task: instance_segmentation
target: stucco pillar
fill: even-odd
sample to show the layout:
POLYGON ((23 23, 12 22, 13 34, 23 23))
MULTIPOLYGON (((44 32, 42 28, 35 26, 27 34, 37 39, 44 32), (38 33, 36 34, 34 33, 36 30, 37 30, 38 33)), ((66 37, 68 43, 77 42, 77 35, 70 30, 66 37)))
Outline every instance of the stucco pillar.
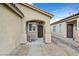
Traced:
POLYGON ((77 32, 76 37, 76 41, 79 42, 79 18, 77 18, 77 32))
POLYGON ((46 23, 45 26, 45 43, 51 43, 51 34, 50 23, 46 23))
POLYGON ((20 41, 21 44, 26 44, 27 43, 27 39, 26 28, 26 23, 25 19, 27 18, 23 18, 22 21, 22 39, 20 41))

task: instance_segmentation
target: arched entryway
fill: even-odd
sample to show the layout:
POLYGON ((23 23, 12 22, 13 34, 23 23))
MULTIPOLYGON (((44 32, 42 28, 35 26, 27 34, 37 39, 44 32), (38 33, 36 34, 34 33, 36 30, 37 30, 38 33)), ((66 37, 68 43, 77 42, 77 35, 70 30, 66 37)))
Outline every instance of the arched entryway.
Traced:
POLYGON ((26 23, 26 27, 27 39, 28 42, 31 42, 42 39, 44 40, 45 35, 44 34, 45 31, 44 28, 45 30, 44 26, 45 22, 44 21, 36 20, 30 20, 32 21, 27 21, 26 23))

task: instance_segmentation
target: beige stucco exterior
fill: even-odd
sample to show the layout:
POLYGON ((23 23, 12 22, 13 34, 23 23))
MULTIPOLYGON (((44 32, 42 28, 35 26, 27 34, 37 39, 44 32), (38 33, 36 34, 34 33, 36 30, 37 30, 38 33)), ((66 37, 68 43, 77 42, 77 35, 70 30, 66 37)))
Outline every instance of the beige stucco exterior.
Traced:
POLYGON ((66 23, 64 21, 63 23, 59 23, 54 25, 51 25, 51 31, 52 35, 63 36, 61 37, 66 37, 66 23), (56 32, 53 31, 53 26, 56 26, 56 32), (59 25, 61 24, 62 26, 61 31, 59 25))
POLYGON ((78 37, 79 33, 78 27, 79 29, 78 25, 79 27, 79 21, 78 23, 79 19, 79 16, 77 14, 76 16, 72 16, 73 18, 70 17, 70 19, 66 18, 67 19, 63 19, 67 21, 59 20, 57 24, 57 21, 56 23, 52 23, 51 26, 52 37, 53 36, 65 38, 69 38, 66 36, 68 35, 67 32, 67 27, 68 25, 66 24, 72 24, 73 26, 73 30, 72 28, 73 32, 72 35, 74 36, 72 37, 74 41, 79 42, 79 35, 78 37), (56 31, 53 31, 53 30, 56 25, 56 31), (61 29, 59 25, 61 24, 61 29), (77 25, 76 26, 76 24, 77 24, 77 25))
MULTIPOLYGON (((8 7, 3 4, 1 4, 0 7, 0 55, 9 55, 16 47, 22 43, 25 43, 26 45, 27 41, 27 30, 26 32, 27 27, 26 23, 29 21, 38 20, 36 21, 41 21, 45 22, 44 27, 45 32, 44 33, 45 37, 44 35, 45 41, 45 43, 51 43, 51 38, 50 23, 50 17, 41 13, 30 8, 26 6, 24 6, 20 4, 15 4, 24 15, 24 17, 22 18, 17 15, 19 14, 17 14, 12 10, 8 7)), ((38 35, 36 34, 35 34, 36 36, 38 35)))
MULTIPOLYGON (((19 9, 23 12, 25 16, 23 21, 25 25, 24 30, 25 30, 24 34, 25 33, 26 36, 27 34, 25 28, 26 28, 26 22, 36 20, 37 21, 41 21, 45 22, 44 26, 45 32, 44 31, 45 37, 45 41, 46 43, 50 43, 51 41, 51 37, 50 24, 50 17, 48 17, 45 15, 41 13, 31 9, 25 6, 20 4, 16 4, 16 7, 17 5, 19 9), (28 11, 28 12, 27 13, 27 11, 28 11)), ((24 43, 26 41, 25 39, 24 43)), ((36 35, 37 35, 37 34, 36 33, 36 35)))
POLYGON ((77 30, 76 41, 78 41, 79 43, 79 18, 77 18, 77 30))
POLYGON ((4 5, 0 5, 0 55, 6 55, 10 53, 15 47, 19 45, 20 42, 19 42, 21 38, 22 32, 22 24, 21 26, 22 22, 21 23, 22 19, 17 15, 15 14, 17 13, 15 13, 5 6, 4 5))

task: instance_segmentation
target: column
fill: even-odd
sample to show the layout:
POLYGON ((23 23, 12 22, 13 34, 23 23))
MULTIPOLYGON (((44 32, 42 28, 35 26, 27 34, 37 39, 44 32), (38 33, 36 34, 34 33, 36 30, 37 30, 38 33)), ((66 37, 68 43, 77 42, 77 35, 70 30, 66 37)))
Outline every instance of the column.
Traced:
POLYGON ((50 27, 50 23, 46 23, 45 26, 45 43, 51 43, 51 32, 50 27))
POLYGON ((79 42, 79 18, 77 18, 77 32, 76 37, 76 41, 79 42))

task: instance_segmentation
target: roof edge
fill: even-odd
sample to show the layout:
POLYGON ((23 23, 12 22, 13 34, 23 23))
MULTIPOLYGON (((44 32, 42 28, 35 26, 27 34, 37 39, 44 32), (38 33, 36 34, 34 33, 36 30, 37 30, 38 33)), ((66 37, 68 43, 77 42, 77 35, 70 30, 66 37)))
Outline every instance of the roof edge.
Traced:
POLYGON ((30 8, 43 14, 51 18, 54 16, 54 15, 47 12, 43 10, 32 5, 27 3, 19 3, 30 8))
POLYGON ((6 5, 15 12, 22 18, 24 17, 24 15, 15 4, 11 3, 5 3, 5 5, 6 5))
POLYGON ((72 14, 72 15, 65 18, 57 21, 53 23, 49 24, 51 25, 54 25, 55 24, 64 22, 69 20, 75 18, 79 17, 79 13, 75 13, 77 14, 72 14))

